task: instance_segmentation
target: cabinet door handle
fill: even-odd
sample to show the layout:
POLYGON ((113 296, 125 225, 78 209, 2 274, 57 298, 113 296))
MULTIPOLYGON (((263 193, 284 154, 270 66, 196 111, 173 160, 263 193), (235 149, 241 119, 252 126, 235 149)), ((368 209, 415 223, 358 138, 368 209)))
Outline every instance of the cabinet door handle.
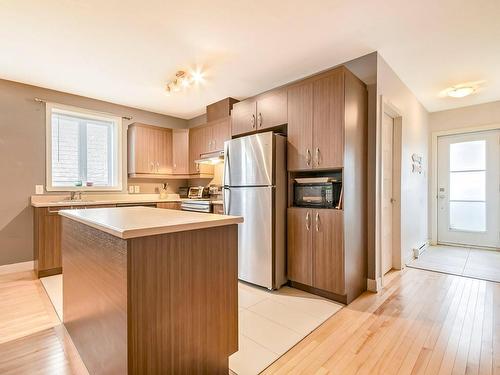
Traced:
POLYGON ((319 147, 316 147, 315 151, 316 157, 316 161, 317 165, 320 165, 320 151, 319 147))
POLYGON ((305 217, 306 223, 306 228, 308 232, 310 229, 310 214, 309 210, 306 214, 306 219, 305 217))
POLYGON ((311 152, 309 148, 307 148, 306 151, 306 163, 309 167, 311 164, 311 152))
POLYGON ((158 161, 156 164, 156 172, 159 172, 159 168, 160 164, 158 161))
POLYGON ((263 114, 259 113, 258 118, 258 126, 261 127, 262 127, 263 120, 262 115, 263 114))
POLYGON ((150 164, 150 171, 154 171, 154 164, 152 161, 150 164))
POLYGON ((315 220, 316 222, 316 232, 319 232, 320 223, 320 219, 319 214, 317 211, 315 220))
POLYGON ((251 119, 252 128, 255 128, 256 127, 255 122, 255 114, 252 114, 252 121, 251 119))

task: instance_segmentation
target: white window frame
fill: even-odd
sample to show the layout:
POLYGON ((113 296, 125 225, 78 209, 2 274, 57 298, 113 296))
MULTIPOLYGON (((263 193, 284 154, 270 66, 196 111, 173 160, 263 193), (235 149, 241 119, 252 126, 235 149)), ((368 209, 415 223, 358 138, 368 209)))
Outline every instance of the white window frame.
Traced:
POLYGON ((123 150, 122 127, 122 118, 111 114, 60 104, 47 102, 46 105, 46 191, 53 191, 121 191, 123 187, 123 150), (114 136, 116 140, 116 151, 114 155, 117 174, 116 179, 116 185, 107 187, 103 186, 52 186, 52 114, 54 110, 72 115, 76 115, 83 116, 97 120, 111 121, 115 123, 114 130, 114 136))

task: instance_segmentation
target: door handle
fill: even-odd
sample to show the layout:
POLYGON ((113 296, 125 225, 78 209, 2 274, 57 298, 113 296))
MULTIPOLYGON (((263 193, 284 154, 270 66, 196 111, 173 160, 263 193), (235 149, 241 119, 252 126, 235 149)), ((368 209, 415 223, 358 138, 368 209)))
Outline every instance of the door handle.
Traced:
POLYGON ((311 152, 309 148, 307 148, 306 151, 306 163, 309 167, 311 164, 311 159, 312 157, 311 152))
POLYGON ((320 223, 320 219, 318 211, 316 214, 316 232, 319 232, 320 223))
POLYGON ((223 203, 223 210, 225 215, 229 215, 230 209, 230 189, 226 188, 224 188, 223 203), (227 191, 227 195, 226 193, 227 191), (227 200, 226 198, 227 196, 227 200))
POLYGON ((262 127, 263 117, 262 119, 262 115, 263 114, 259 113, 258 118, 258 126, 261 127, 262 127))
POLYGON ((306 228, 308 232, 310 229, 310 214, 309 210, 306 214, 306 219, 305 217, 306 223, 306 228))
POLYGON ((150 171, 154 171, 154 164, 152 161, 150 164, 150 171))
POLYGON ((316 157, 316 161, 317 165, 320 165, 320 151, 319 147, 316 147, 315 151, 316 157))
POLYGON ((156 172, 159 172, 159 167, 160 165, 158 161, 156 164, 156 172))
POLYGON ((255 122, 256 118, 255 120, 255 114, 252 114, 252 121, 251 119, 252 128, 255 128, 256 127, 255 122))

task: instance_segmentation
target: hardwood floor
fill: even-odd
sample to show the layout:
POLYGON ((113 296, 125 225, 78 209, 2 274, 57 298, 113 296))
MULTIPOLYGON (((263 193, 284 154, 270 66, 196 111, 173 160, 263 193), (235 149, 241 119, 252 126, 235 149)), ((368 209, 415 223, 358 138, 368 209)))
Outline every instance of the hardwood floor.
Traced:
POLYGON ((314 374, 500 374, 500 284, 491 282, 413 269, 408 269, 394 277, 380 294, 365 293, 322 325, 266 370, 264 374, 287 374, 291 373, 314 374))
POLYGON ((0 374, 58 374, 89 375, 63 325, 61 324, 41 283, 32 272, 19 273, 0 276, 0 374))
MULTIPOLYGON (((500 374, 500 284, 486 281, 414 269, 408 269, 402 273, 396 273, 382 292, 376 294, 366 293, 332 317, 267 369, 264 374, 454 374, 500 374)), ((31 273, 0 276, 0 374, 88 374, 64 328, 58 320, 39 281, 31 273)))

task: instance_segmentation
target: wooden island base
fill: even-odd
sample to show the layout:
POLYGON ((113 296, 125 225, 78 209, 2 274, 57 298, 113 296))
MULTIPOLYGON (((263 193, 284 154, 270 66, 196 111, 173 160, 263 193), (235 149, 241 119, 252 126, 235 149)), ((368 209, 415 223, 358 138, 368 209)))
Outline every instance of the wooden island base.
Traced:
POLYGON ((237 224, 129 239, 125 240, 73 220, 63 217, 62 241, 64 278, 63 289, 64 323, 90 374, 228 374, 228 356, 238 350, 237 251, 237 224))

